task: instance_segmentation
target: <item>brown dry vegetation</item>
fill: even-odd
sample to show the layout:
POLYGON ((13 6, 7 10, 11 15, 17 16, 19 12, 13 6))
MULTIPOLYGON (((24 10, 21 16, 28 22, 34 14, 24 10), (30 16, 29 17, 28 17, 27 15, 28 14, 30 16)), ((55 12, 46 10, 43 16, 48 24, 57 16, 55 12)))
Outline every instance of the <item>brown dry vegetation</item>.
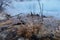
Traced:
POLYGON ((18 29, 17 34, 19 35, 23 34, 24 36, 29 38, 30 36, 31 38, 32 34, 37 34, 40 29, 41 29, 41 25, 33 25, 28 24, 24 25, 21 25, 18 29))
MULTIPOLYGON (((60 40, 60 36, 59 36, 60 35, 60 30, 57 29, 56 30, 53 30, 51 31, 49 30, 49 28, 47 28, 47 26, 45 25, 47 23, 48 24, 47 22, 49 21, 46 22, 45 24, 42 24, 40 23, 40 18, 38 16, 37 17, 36 16, 32 18, 32 17, 29 16, 29 17, 28 16, 26 20, 28 21, 25 24, 14 25, 14 24, 12 24, 13 21, 12 20, 8 20, 6 22, 0 23, 0 26, 3 26, 3 25, 9 25, 9 24, 12 24, 12 25, 9 26, 9 29, 7 31, 10 31, 11 32, 11 31, 14 31, 17 32, 16 36, 21 37, 21 36, 25 38, 27 38, 30 39, 33 34, 40 38, 41 40, 50 40, 49 36, 50 37, 50 34, 53 33, 54 36, 53 38, 54 38, 54 40, 60 40), (16 29, 16 30, 15 30, 16 29)), ((51 27, 51 25, 49 24, 48 27, 51 27), (49 25, 50 25, 50 26, 49 25)), ((19 23, 21 23, 21 21, 19 23)), ((52 20, 51 20, 52 21, 52 20)), ((50 23, 50 22, 49 23, 50 23)), ((52 27, 53 27, 53 26, 52 27)))

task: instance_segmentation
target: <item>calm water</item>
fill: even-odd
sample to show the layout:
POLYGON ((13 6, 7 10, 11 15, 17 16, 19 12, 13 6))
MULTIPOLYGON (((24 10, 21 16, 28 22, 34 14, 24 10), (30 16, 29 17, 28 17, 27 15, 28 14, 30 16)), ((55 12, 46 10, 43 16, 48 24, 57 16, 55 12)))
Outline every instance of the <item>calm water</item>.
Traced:
MULTIPOLYGON (((15 15, 21 13, 25 13, 26 14, 32 12, 39 13, 40 9, 39 8, 38 1, 27 1, 21 2, 17 2, 13 0, 13 1, 10 6, 11 7, 6 7, 7 11, 8 12, 12 15, 15 15)), ((60 18, 60 8, 59 4, 60 6, 60 1, 58 0, 48 0, 50 1, 46 0, 42 0, 41 3, 42 4, 43 3, 44 4, 43 7, 44 11, 43 9, 44 15, 51 16, 53 16, 58 19, 60 19, 59 16, 60 18)))

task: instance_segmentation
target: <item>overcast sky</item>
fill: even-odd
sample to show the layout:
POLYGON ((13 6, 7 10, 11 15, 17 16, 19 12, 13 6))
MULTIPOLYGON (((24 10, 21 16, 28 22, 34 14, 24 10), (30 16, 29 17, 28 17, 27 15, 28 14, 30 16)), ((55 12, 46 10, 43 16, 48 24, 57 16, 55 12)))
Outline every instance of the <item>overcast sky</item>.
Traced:
MULTIPOLYGON (((35 1, 29 1, 19 2, 13 1, 11 5, 13 6, 13 8, 7 7, 7 11, 11 13, 14 13, 12 14, 10 15, 15 15, 19 13, 28 13, 32 11, 33 13, 33 11, 37 13, 39 13, 39 9, 40 11, 39 7, 38 2, 37 0, 35 1)), ((43 2, 44 15, 51 15, 56 17, 60 17, 60 0, 41 0, 41 5, 43 2)))

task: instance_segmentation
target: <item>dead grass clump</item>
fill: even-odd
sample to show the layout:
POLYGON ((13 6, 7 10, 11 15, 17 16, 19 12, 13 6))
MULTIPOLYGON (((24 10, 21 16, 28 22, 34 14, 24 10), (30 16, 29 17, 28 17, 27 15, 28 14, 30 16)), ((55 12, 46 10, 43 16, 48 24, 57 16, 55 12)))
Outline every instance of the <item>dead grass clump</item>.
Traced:
POLYGON ((24 25, 22 25, 18 28, 17 32, 18 33, 16 34, 21 36, 22 35, 27 38, 30 38, 33 34, 37 35, 39 30, 40 30, 41 25, 37 24, 32 24, 34 25, 28 24, 24 25))

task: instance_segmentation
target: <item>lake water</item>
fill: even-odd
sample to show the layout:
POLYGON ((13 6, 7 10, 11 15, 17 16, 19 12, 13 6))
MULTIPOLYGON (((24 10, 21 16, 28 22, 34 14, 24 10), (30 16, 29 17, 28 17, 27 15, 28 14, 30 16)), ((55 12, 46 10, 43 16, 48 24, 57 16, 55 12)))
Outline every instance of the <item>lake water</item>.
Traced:
MULTIPOLYGON (((9 12, 12 16, 20 13, 25 13, 26 14, 32 12, 39 13, 40 11, 38 1, 30 1, 18 2, 14 1, 12 2, 10 7, 6 7, 8 13, 9 12)), ((60 19, 59 16, 60 18, 60 5, 59 7, 60 3, 59 5, 60 1, 55 0, 51 0, 47 1, 48 0, 42 0, 41 3, 42 4, 43 3, 44 4, 43 7, 43 14, 47 16, 54 16, 56 18, 60 19)))

